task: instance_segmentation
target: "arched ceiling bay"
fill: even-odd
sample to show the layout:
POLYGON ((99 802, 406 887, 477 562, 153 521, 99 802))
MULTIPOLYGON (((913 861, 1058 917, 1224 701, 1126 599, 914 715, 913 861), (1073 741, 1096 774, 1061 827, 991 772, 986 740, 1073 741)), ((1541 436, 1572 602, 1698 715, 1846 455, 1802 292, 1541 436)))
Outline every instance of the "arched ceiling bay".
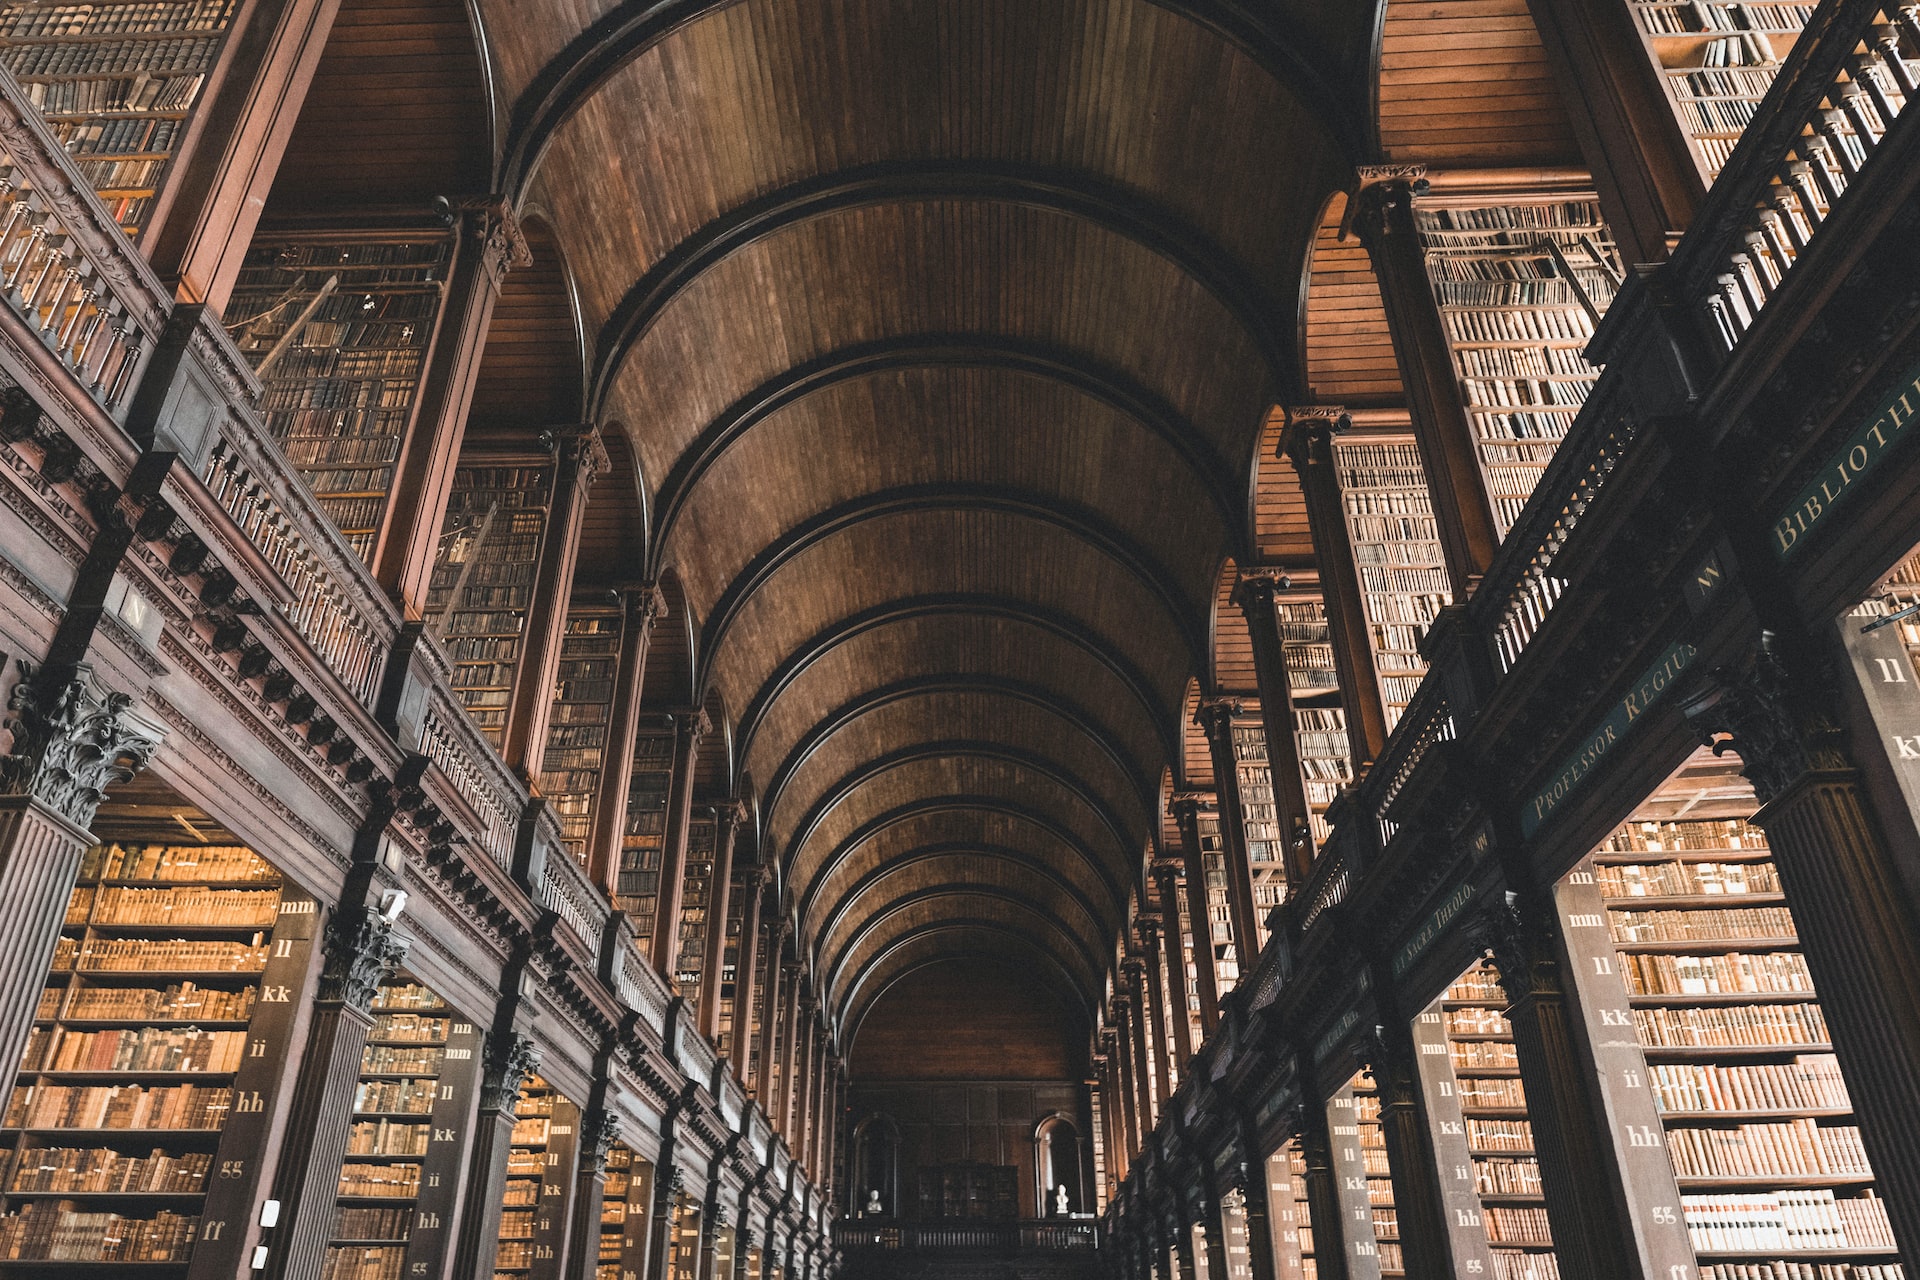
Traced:
POLYGON ((1181 747, 1183 690, 1210 671, 1223 564, 1257 561, 1255 460, 1273 404, 1301 396, 1296 300, 1320 210, 1365 142, 1355 87, 1373 23, 1364 6, 1184 0, 736 0, 535 0, 553 23, 527 22, 524 4, 481 0, 503 103, 504 188, 550 215, 571 266, 591 356, 587 414, 623 433, 651 537, 632 536, 631 561, 671 578, 678 628, 692 623, 684 670, 697 697, 736 712, 735 765, 762 785, 760 830, 830 1017, 847 1027, 897 978, 960 956, 1012 964, 1048 983, 1079 1013, 1090 1009, 1161 818, 1157 781, 1181 747))

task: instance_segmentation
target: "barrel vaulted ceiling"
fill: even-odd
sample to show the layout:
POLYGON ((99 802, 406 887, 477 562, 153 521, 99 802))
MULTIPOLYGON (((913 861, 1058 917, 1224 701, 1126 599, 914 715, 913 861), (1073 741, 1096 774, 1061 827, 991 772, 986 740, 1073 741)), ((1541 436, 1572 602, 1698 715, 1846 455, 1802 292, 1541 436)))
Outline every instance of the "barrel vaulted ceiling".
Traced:
POLYGON ((1183 774, 1183 705, 1191 680, 1216 683, 1214 626, 1224 569, 1289 550, 1255 526, 1256 453, 1273 445, 1272 407, 1306 391, 1299 329, 1305 264, 1328 198, 1373 151, 1365 85, 1380 18, 1371 5, 1309 0, 476 0, 495 108, 496 186, 540 214, 567 266, 588 357, 586 413, 618 436, 634 520, 591 522, 583 559, 666 576, 686 615, 691 692, 732 719, 734 768, 758 788, 761 848, 782 870, 783 897, 830 1018, 850 1029, 891 981, 938 960, 988 955, 1014 963, 1091 1015, 1147 849, 1161 830, 1166 770, 1183 774))

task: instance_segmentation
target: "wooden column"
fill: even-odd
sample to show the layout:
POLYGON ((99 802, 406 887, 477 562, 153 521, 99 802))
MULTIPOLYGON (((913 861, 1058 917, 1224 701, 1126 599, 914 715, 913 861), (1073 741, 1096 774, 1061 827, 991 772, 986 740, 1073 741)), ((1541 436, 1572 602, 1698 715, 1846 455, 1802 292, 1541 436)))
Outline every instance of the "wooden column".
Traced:
POLYGON ((741 915, 741 930, 733 1001, 731 1054, 736 1078, 750 1096, 755 1096, 758 1084, 753 1027, 753 1014, 759 968, 762 962, 761 938, 766 926, 761 920, 766 887, 770 878, 770 869, 751 865, 745 872, 745 896, 741 915))
POLYGON ((1291 408, 1283 448, 1298 472, 1305 499, 1336 671, 1347 722, 1351 756, 1357 776, 1362 775, 1383 750, 1387 736, 1385 713, 1356 564, 1332 452, 1332 435, 1336 421, 1345 418, 1339 409, 1291 408))
POLYGON ((1567 115, 1593 177, 1608 226, 1629 265, 1659 263, 1690 224, 1706 192, 1700 171, 1627 6, 1576 0, 1528 0, 1532 16, 1568 110, 1567 115))
POLYGON ((1184 955, 1188 942, 1187 931, 1180 926, 1182 903, 1182 862, 1169 858, 1155 858, 1148 869, 1157 884, 1165 930, 1161 949, 1167 984, 1165 990, 1169 1009, 1176 1065, 1183 1078, 1195 1046, 1192 1042, 1191 1016, 1187 1004, 1187 983, 1184 955))
POLYGON ((1232 1280, 1226 1249, 1218 1200, 1209 1200, 1200 1206, 1191 1232, 1203 1250, 1206 1261, 1205 1273, 1209 1280, 1232 1280))
POLYGON ((1846 742, 1846 731, 1834 720, 1843 702, 1811 641, 1791 650, 1769 633, 1763 637, 1753 668, 1746 676, 1718 681, 1710 694, 1687 708, 1704 735, 1728 733, 1762 806, 1754 819, 1765 831, 1858 1119, 1859 1130, 1903 1255, 1920 1258, 1920 928, 1846 742))
MULTIPOLYGON (((1152 1028, 1155 1041, 1158 1085, 1163 1098, 1171 1098, 1174 1088, 1174 1074, 1167 1047, 1169 1036, 1168 1003, 1165 979, 1164 950, 1160 920, 1155 917, 1142 917, 1138 923, 1144 957, 1149 1012, 1148 1025, 1152 1028)), ((1178 1063, 1180 1077, 1184 1079, 1187 1062, 1183 1059, 1178 1063)))
POLYGON ((817 1007, 810 996, 803 1003, 796 1085, 793 1155, 811 1182, 814 1141, 813 1127, 817 1097, 819 1050, 819 1036, 815 1018, 817 1007))
POLYGON ((1690 1264, 1691 1257, 1657 1110, 1645 1085, 1645 1067, 1637 1040, 1616 1029, 1633 1025, 1625 988, 1617 973, 1598 890, 1590 890, 1590 901, 1555 904, 1543 894, 1512 894, 1484 918, 1485 939, 1510 1004, 1509 1017, 1554 1240, 1563 1280, 1633 1277, 1667 1280, 1669 1266, 1690 1264), (1559 911, 1584 907, 1602 924, 1590 939, 1572 940, 1563 933, 1559 911), (1615 1131, 1656 1137, 1622 1152, 1615 1131), (1583 1025, 1599 1021, 1590 1036, 1583 1025), (1591 990, 1600 981, 1612 991, 1591 990), (1623 1162, 1638 1159, 1638 1170, 1623 1162))
POLYGON ((1219 807, 1231 926, 1239 973, 1250 974, 1261 949, 1261 936, 1254 896, 1244 814, 1233 735, 1233 719, 1242 709, 1242 703, 1232 698, 1203 699, 1194 718, 1208 740, 1219 807))
MULTIPOLYGON (((1379 1119, 1385 1144, 1408 1280, 1446 1280, 1454 1274, 1451 1237, 1429 1125, 1416 1079, 1416 1052, 1408 1022, 1384 1005, 1378 1037, 1368 1046, 1369 1068, 1375 1081, 1380 1109, 1379 1119)), ((1376 969, 1376 994, 1383 975, 1376 969)))
MULTIPOLYGON (((604 1210, 607 1155, 619 1133, 618 1117, 607 1110, 603 1101, 582 1114, 572 1198, 569 1209, 563 1275, 566 1280, 595 1280, 599 1263, 601 1220, 604 1210)), ((605 1092, 603 1082, 595 1092, 605 1092)))
POLYGON ((778 1016, 783 994, 783 950, 787 927, 784 920, 767 921, 766 958, 767 988, 762 999, 760 1043, 757 1051, 753 1090, 770 1124, 778 1131, 776 1110, 779 1075, 777 1056, 778 1016))
POLYGON ((393 484, 370 562, 375 578, 411 621, 422 617, 491 315, 507 268, 532 262, 511 210, 502 200, 462 202, 457 208, 459 229, 442 305, 410 425, 395 465, 393 484))
POLYGON ((597 428, 588 425, 554 433, 555 463, 554 482, 503 734, 502 758, 523 780, 534 781, 540 772, 557 680, 581 531, 594 478, 608 463, 597 428))
POLYGON ((1290 884, 1300 884, 1310 873, 1314 854, 1309 811, 1295 733, 1291 683, 1284 662, 1284 647, 1277 616, 1277 594, 1291 585, 1286 577, 1269 571, 1254 571, 1241 574, 1232 597, 1245 617, 1251 642, 1278 824, 1285 835, 1287 876, 1290 884))
POLYGON ((793 1093, 796 1086, 797 1036, 800 1023, 799 1002, 800 998, 801 968, 797 960, 783 963, 783 976, 786 997, 780 1012, 781 1020, 779 1043, 775 1111, 771 1119, 774 1128, 786 1142, 791 1155, 795 1149, 791 1122, 793 1093))
POLYGON ((1239 1191, 1241 1196, 1249 1264, 1252 1280, 1279 1280, 1280 1270, 1274 1247, 1274 1219, 1266 1161, 1261 1156, 1256 1131, 1243 1121, 1238 1129, 1237 1146, 1244 1160, 1239 1169, 1239 1191))
POLYGON ((1328 1247, 1344 1256, 1348 1280, 1380 1280, 1381 1274, 1364 1154, 1358 1133, 1356 1100, 1353 1086, 1349 1081, 1325 1104, 1338 1212, 1336 1229, 1323 1246, 1317 1214, 1315 1220, 1316 1262, 1325 1257, 1328 1247))
POLYGON ((225 37, 224 71, 216 76, 196 110, 186 146, 176 155, 148 223, 147 257, 181 302, 207 302, 217 314, 225 308, 333 25, 340 0, 262 0, 237 6, 236 21, 225 37))
POLYGON ((1141 1138, 1144 1132, 1139 1111, 1140 1100, 1135 1081, 1135 1052, 1125 994, 1117 992, 1111 1002, 1115 1041, 1114 1056, 1122 1105, 1121 1112, 1122 1144, 1129 1165, 1134 1154, 1139 1151, 1141 1138))
POLYGON ((1450 1053, 1443 999, 1434 1000, 1411 1021, 1413 1067, 1420 1084, 1421 1099, 1440 1198, 1439 1209, 1451 1250, 1453 1276, 1495 1275, 1495 1259, 1490 1251, 1482 1204, 1477 1191, 1474 1165, 1458 1081, 1450 1053))
POLYGON ((627 807, 641 715, 644 676, 653 624, 668 613, 665 597, 654 583, 626 587, 621 592, 624 611, 621 645, 605 746, 593 803, 593 823, 589 846, 589 875, 612 897, 615 891, 627 818, 627 807))
POLYGON ((1376 276, 1426 478, 1442 550, 1457 601, 1465 601, 1490 564, 1500 540, 1480 468, 1477 444, 1465 408, 1427 271, 1412 207, 1413 183, 1423 179, 1424 170, 1417 165, 1359 169, 1361 182, 1353 223, 1367 249, 1376 276))
POLYGON ((704 710, 696 709, 676 715, 674 749, 655 916, 650 946, 651 960, 657 972, 672 984, 680 945, 680 927, 685 884, 685 868, 692 809, 692 794, 699 742, 712 727, 704 710))
MULTIPOLYGON (((508 1159, 518 1103, 525 1079, 537 1070, 541 1054, 533 1040, 510 1029, 516 996, 503 1003, 503 1019, 488 1036, 485 1048, 475 1133, 467 1169, 452 1276, 471 1277, 490 1274, 495 1259, 507 1177, 508 1159)), ((517 984, 520 967, 509 966, 506 980, 517 984)))
POLYGON ((1146 1025, 1146 1012, 1142 991, 1144 985, 1140 962, 1130 957, 1122 965, 1124 988, 1127 997, 1126 1012, 1132 1059, 1133 1082, 1136 1098, 1138 1141, 1143 1145, 1157 1125, 1158 1110, 1153 1090, 1153 1060, 1146 1025))
POLYGON ((1203 797, 1195 793, 1182 793, 1173 798, 1172 811, 1181 835, 1192 945, 1195 959, 1196 985, 1200 1006, 1202 1039, 1212 1034, 1219 1021, 1218 973, 1215 967, 1203 854, 1198 826, 1198 816, 1203 797))
POLYGON ((49 971, 84 852, 94 841, 90 828, 106 788, 131 779, 156 751, 161 733, 130 712, 132 699, 100 685, 88 666, 36 669, 23 662, 7 725, 12 734, 11 752, 0 759, 0 955, 11 981, 0 985, 0 1084, 10 1086, 26 1051, 45 974, 49 971))
MULTIPOLYGON (((1318 1280, 1350 1280, 1339 1186, 1333 1165, 1331 1142, 1324 1105, 1309 1097, 1299 1113, 1299 1137, 1303 1159, 1310 1225, 1314 1242, 1314 1258, 1318 1280)), ((1309 1065, 1303 1062, 1301 1077, 1304 1088, 1311 1089, 1313 1076, 1309 1065)))
POLYGON ((273 1197, 281 1203, 281 1217, 266 1269, 267 1280, 319 1280, 324 1271, 364 1048, 373 1023, 371 1004, 382 982, 398 968, 408 951, 407 943, 394 935, 390 925, 352 901, 352 892, 335 911, 325 934, 326 957, 284 1129, 300 1138, 286 1150, 273 1184, 273 1197))
POLYGON ((1110 1031, 1100 1035, 1096 1043, 1097 1051, 1092 1065, 1099 1092, 1101 1132, 1104 1149, 1104 1178, 1108 1199, 1112 1199, 1121 1179, 1122 1155, 1118 1136, 1119 1128, 1117 1123, 1118 1091, 1114 1078, 1113 1038, 1110 1031))
MULTIPOLYGON (((715 849, 709 888, 708 922, 700 992, 699 1031, 717 1048, 721 1012, 725 998, 722 993, 722 979, 730 913, 734 845, 740 828, 748 815, 747 807, 736 798, 716 805, 715 849)), ((739 960, 744 953, 746 924, 743 919, 740 951, 736 957, 736 992, 741 978, 739 960)), ((734 1035, 736 1043, 740 1034, 736 1021, 734 1035)))

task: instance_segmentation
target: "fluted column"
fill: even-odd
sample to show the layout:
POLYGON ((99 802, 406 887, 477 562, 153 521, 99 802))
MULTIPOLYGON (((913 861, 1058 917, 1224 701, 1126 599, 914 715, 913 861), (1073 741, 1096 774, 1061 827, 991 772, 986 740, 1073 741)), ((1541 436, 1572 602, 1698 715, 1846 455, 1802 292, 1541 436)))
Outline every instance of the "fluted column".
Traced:
POLYGON ((685 884, 685 870, 692 811, 692 794, 699 742, 712 727, 704 710, 695 709, 677 716, 654 926, 650 946, 650 958, 657 972, 670 983, 674 981, 680 944, 681 918, 685 884))
POLYGON ((732 1010, 731 1057, 736 1078, 750 1095, 755 1092, 758 1083, 753 1017, 759 968, 762 962, 761 938, 766 927, 762 920, 765 892, 770 876, 769 868, 750 866, 745 873, 746 894, 741 913, 741 927, 732 1010))
POLYGON ((778 1034, 779 1012, 784 993, 783 982, 783 952, 788 926, 784 920, 774 920, 767 923, 766 958, 767 988, 761 1000, 761 1027, 753 1090, 770 1124, 778 1132, 777 1093, 780 1076, 778 1057, 778 1034))
POLYGON ((1332 450, 1332 438, 1336 425, 1348 421, 1338 408, 1290 408, 1283 450, 1298 473, 1306 505, 1336 673, 1346 716, 1351 756, 1356 775, 1363 774, 1384 748, 1387 736, 1385 712, 1358 572, 1332 450))
POLYGON ((582 1115, 572 1199, 569 1208, 563 1276, 568 1280, 595 1280, 598 1271, 602 1216, 604 1209, 607 1155, 619 1135, 619 1119, 603 1103, 582 1115))
POLYGON ((1452 1249, 1437 1162, 1416 1079, 1415 1049, 1406 1020, 1383 1008, 1384 1021, 1368 1049, 1369 1067, 1376 1083, 1380 1122, 1390 1171, 1406 1273, 1410 1280, 1446 1280, 1453 1275, 1452 1249))
POLYGON ((1185 907, 1183 900, 1182 863, 1174 858, 1154 858, 1148 870, 1156 884, 1165 928, 1161 951, 1165 974, 1165 998, 1167 1002, 1176 1064, 1183 1079, 1193 1051, 1191 1017, 1187 1002, 1187 979, 1184 952, 1189 945, 1189 932, 1179 924, 1185 907))
MULTIPOLYGON (((1313 1235, 1315 1268, 1318 1280, 1349 1280, 1350 1270, 1347 1264, 1346 1239, 1339 1188, 1334 1166, 1324 1104, 1310 1096, 1299 1113, 1299 1136, 1304 1166, 1310 1224, 1313 1235)), ((1302 1072, 1302 1079, 1311 1088, 1311 1069, 1302 1072)))
POLYGON ((1121 1097, 1122 1148, 1130 1165, 1132 1156, 1139 1151, 1142 1138, 1147 1129, 1143 1124, 1135 1068, 1136 1056, 1125 994, 1117 994, 1112 998, 1111 1007, 1115 1039, 1114 1059, 1116 1066, 1121 1097))
POLYGON ((1903 1255, 1920 1258, 1920 924, 1895 867, 1835 714, 1842 705, 1826 657, 1807 643, 1794 648, 1768 633, 1746 674, 1720 676, 1687 710, 1705 737, 1728 733, 1762 806, 1753 820, 1764 829, 1855 1109, 1865 1147, 1903 1255))
POLYGON ((1242 703, 1233 698, 1210 698, 1202 701, 1194 719, 1207 738, 1215 776, 1232 931, 1237 965, 1242 974, 1250 973, 1261 949, 1261 930, 1254 898, 1249 849, 1233 734, 1233 719, 1242 709, 1242 703))
POLYGON ((776 1087, 775 1111, 771 1118, 775 1130, 786 1140, 790 1153, 794 1146, 791 1122, 793 1096, 796 1086, 797 1040, 800 1023, 801 967, 795 960, 783 964, 783 979, 786 997, 780 1012, 778 1079, 776 1087))
POLYGON ((1154 1091, 1154 1071, 1152 1050, 1146 1022, 1147 1012, 1143 995, 1144 982, 1141 963, 1130 956, 1122 964, 1122 980, 1127 998, 1126 1011, 1133 1061, 1133 1076, 1139 1125, 1139 1142, 1144 1143, 1157 1124, 1158 1104, 1154 1091))
POLYGON ((605 746, 593 804, 593 825, 588 851, 590 876, 612 897, 615 891, 627 818, 627 808, 640 722, 645 669, 654 623, 668 613, 665 597, 653 583, 623 589, 621 594, 624 611, 622 637, 605 746))
POLYGON ((1488 568, 1500 540, 1478 460, 1477 445, 1454 372, 1446 335, 1432 291, 1412 206, 1413 184, 1425 175, 1416 167, 1362 168, 1354 221, 1374 267, 1429 492, 1437 529, 1455 600, 1464 601, 1488 568))
POLYGON ((42 670, 22 661, 6 725, 12 736, 11 753, 0 757, 0 954, 13 981, 0 984, 0 1083, 10 1086, 27 1047, 41 989, 40 975, 48 973, 85 849, 94 842, 90 829, 107 788, 129 780, 148 764, 162 732, 131 711, 132 699, 100 685, 89 666, 42 670))
POLYGON ((324 1272, 342 1164, 346 1153, 363 1050, 374 1019, 370 1008, 381 983, 403 963, 409 944, 393 933, 391 925, 365 907, 344 904, 332 915, 325 936, 325 960, 284 1130, 301 1138, 296 1150, 290 1150, 275 1179, 273 1197, 281 1203, 281 1219, 268 1258, 268 1280, 320 1280, 324 1272))
POLYGON ((443 293, 443 300, 410 423, 395 464, 392 486, 369 562, 374 576, 409 620, 423 617, 433 567, 494 305, 509 267, 531 265, 531 258, 509 203, 491 198, 456 205, 457 241, 443 293))
MULTIPOLYGON (((1137 923, 1142 945, 1147 994, 1148 1022, 1153 1034, 1158 1087, 1162 1098, 1171 1098, 1174 1087, 1172 1065, 1167 1047, 1169 1026, 1161 922, 1156 917, 1141 917, 1137 923)), ((1183 1079, 1186 1065, 1184 1060, 1178 1065, 1183 1079)))
POLYGON ((1111 1030, 1101 1033, 1093 1066, 1099 1089, 1101 1133, 1105 1158, 1104 1178, 1109 1199, 1113 1196, 1123 1176, 1124 1155, 1121 1151, 1121 1134, 1119 1122, 1119 1091, 1115 1074, 1113 1036, 1111 1030))
POLYGON ((1310 816, 1295 732, 1291 682, 1285 664, 1283 639, 1279 628, 1277 594, 1291 584, 1287 578, 1269 571, 1243 573, 1236 584, 1232 600, 1242 611, 1248 627, 1261 706, 1261 716, 1278 825, 1283 834, 1288 883, 1298 885, 1310 874, 1313 857, 1310 816))
MULTIPOLYGON (((726 999, 722 991, 722 977, 728 932, 735 840, 748 815, 746 806, 736 798, 716 806, 715 845, 709 891, 708 919, 703 964, 698 1025, 702 1035, 717 1046, 721 1011, 726 999)), ((743 919, 740 954, 744 953, 746 923, 743 919)), ((738 953, 736 959, 736 991, 740 980, 738 953)), ((737 1041, 740 1034, 737 1023, 733 1035, 737 1041)))
POLYGON ((1202 797, 1191 792, 1174 796, 1171 807, 1181 836, 1197 993, 1200 1005, 1202 1037, 1210 1036, 1219 1023, 1219 980, 1213 950, 1213 923, 1210 917, 1204 858, 1198 823, 1202 797))
POLYGON ((533 585, 502 738, 502 759, 525 780, 536 780, 541 768, 565 633, 581 533, 593 480, 608 463, 597 428, 589 424, 553 432, 555 460, 554 480, 533 585))
MULTIPOLYGON (((518 1104, 526 1078, 537 1071, 541 1056, 538 1046, 528 1037, 499 1025, 487 1038, 482 1067, 475 1135, 470 1153, 452 1275, 464 1278, 490 1274, 495 1260, 507 1178, 508 1159, 518 1104)), ((507 970, 517 980, 518 967, 507 970)))

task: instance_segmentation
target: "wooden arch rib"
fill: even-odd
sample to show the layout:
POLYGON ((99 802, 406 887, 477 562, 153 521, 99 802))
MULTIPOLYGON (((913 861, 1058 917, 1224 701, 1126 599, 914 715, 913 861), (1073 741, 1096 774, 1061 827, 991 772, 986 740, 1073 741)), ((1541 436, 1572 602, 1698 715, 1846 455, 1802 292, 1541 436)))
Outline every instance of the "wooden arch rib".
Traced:
POLYGON ((823 512, 764 548, 727 586, 713 606, 702 629, 698 649, 704 664, 703 682, 710 681, 715 658, 722 652, 729 632, 753 596, 798 557, 819 544, 873 521, 925 512, 958 511, 1007 515, 1059 528, 1120 567, 1152 597, 1185 643, 1187 660, 1196 669, 1206 668, 1207 644, 1170 573, 1098 511, 1068 507, 1053 495, 1017 495, 995 486, 965 483, 921 485, 864 495, 823 512))
MULTIPOLYGON (((526 189, 550 141, 579 107, 618 70, 688 24, 739 0, 623 0, 568 43, 533 76, 512 106, 495 187, 517 199, 526 189)), ((1339 92, 1320 70, 1331 63, 1304 32, 1283 22, 1273 6, 1247 3, 1243 0, 1155 0, 1156 4, 1204 28, 1240 50, 1320 120, 1351 163, 1369 154, 1368 127, 1348 106, 1349 95, 1339 92)))
POLYGON ((764 808, 771 814, 796 770, 831 738, 871 712, 908 700, 948 693, 984 694, 1041 708, 1081 733, 1133 783, 1144 806, 1151 810, 1153 789, 1151 773, 1142 770, 1140 761, 1130 760, 1115 746, 1113 734, 1080 705, 1052 688, 980 672, 922 676, 870 689, 830 711, 786 755, 764 789, 764 808))
MULTIPOLYGON (((830 992, 844 963, 869 945, 890 942, 889 923, 899 916, 916 914, 917 909, 941 909, 953 904, 991 904, 1017 919, 1030 919, 1044 926, 1039 936, 1067 943, 1071 954, 1089 970, 1098 970, 1104 947, 1100 940, 1088 938, 1054 910, 1004 887, 980 884, 931 885, 893 898, 854 925, 840 945, 817 954, 815 972, 824 975, 825 986, 830 992)), ((943 916, 947 919, 993 919, 985 914, 968 917, 956 913, 943 916)))
POLYGON ((608 317, 597 342, 590 408, 598 413, 630 350, 687 285, 731 254, 797 224, 845 210, 883 204, 952 201, 1001 202, 1049 210, 1090 223, 1133 242, 1174 265, 1226 308, 1266 361, 1275 386, 1291 389, 1300 386, 1291 340, 1283 332, 1284 309, 1243 271, 1231 256, 1196 229, 1144 201, 1140 194, 1083 174, 994 161, 884 162, 804 180, 749 202, 712 221, 670 251, 631 287, 608 317))
POLYGON ((806 920, 816 912, 819 888, 827 879, 827 869, 900 824, 923 818, 932 819, 961 814, 1000 816, 1014 821, 1069 851, 1103 884, 1115 909, 1124 911, 1127 889, 1122 879, 1115 875, 1113 867, 1056 816, 1007 797, 983 794, 963 795, 931 795, 891 808, 866 820, 847 835, 820 862, 821 869, 804 884, 788 884, 796 918, 806 920))
POLYGON ((1098 972, 1074 973, 1057 954, 1008 924, 991 919, 957 918, 903 931, 847 975, 833 975, 828 997, 833 1019, 851 1036, 874 999, 896 978, 930 960, 982 956, 1004 957, 1007 950, 1025 953, 1036 965, 1036 971, 1082 1018, 1090 1020, 1100 986, 1098 972))
MULTIPOLYGON (((811 845, 825 818, 864 786, 887 773, 914 763, 965 759, 990 761, 1014 767, 1041 779, 1084 805, 1112 840, 1114 849, 1130 849, 1133 840, 1125 825, 1086 781, 1043 754, 997 742, 972 739, 939 739, 913 744, 872 758, 825 787, 796 824, 779 861, 791 877, 798 874, 801 854, 811 845)), ((812 868, 807 880, 812 882, 844 846, 844 841, 812 868)), ((1107 882, 1118 887, 1119 881, 1108 863, 1107 882)))
POLYGON ((1234 496, 1235 470, 1197 427, 1165 400, 1120 371, 1105 368, 1081 354, 1055 346, 991 335, 913 334, 851 347, 797 366, 753 389, 707 426, 682 453, 661 483, 652 545, 668 548, 677 518, 717 458, 759 424, 786 407, 832 386, 885 371, 934 367, 990 369, 1022 374, 1066 385, 1104 405, 1166 442, 1189 465, 1214 503, 1230 540, 1243 540, 1250 523, 1234 496))
POLYGON ((1106 640, 1072 616, 1013 596, 985 593, 939 593, 899 599, 856 613, 826 628, 794 648, 785 661, 766 677, 746 704, 739 723, 739 740, 749 746, 768 708, 797 677, 824 654, 857 635, 904 620, 941 615, 976 615, 1007 620, 1035 627, 1070 642, 1094 658, 1116 677, 1163 735, 1163 745, 1169 758, 1177 754, 1178 744, 1150 681, 1106 640))

